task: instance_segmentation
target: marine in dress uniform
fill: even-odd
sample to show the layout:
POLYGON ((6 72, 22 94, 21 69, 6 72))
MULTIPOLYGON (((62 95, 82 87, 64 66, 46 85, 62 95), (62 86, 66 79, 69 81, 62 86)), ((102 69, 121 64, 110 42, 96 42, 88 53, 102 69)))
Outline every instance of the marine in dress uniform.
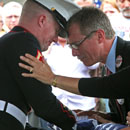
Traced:
POLYGON ((116 56, 115 63, 117 58, 119 60, 115 67, 116 68, 116 72, 120 72, 113 75, 113 74, 107 77, 103 77, 99 79, 98 78, 84 79, 80 79, 79 84, 79 90, 81 94, 89 96, 99 97, 110 98, 110 103, 109 101, 111 112, 112 113, 108 113, 112 118, 110 119, 114 121, 114 122, 126 124, 126 119, 127 113, 130 109, 130 102, 129 86, 128 82, 126 82, 124 81, 128 81, 130 70, 130 41, 126 41, 122 39, 119 37, 117 37, 116 56), (119 98, 124 98, 119 101, 119 99, 117 104, 117 100, 114 99, 118 99, 119 98), (125 70, 121 72, 119 71, 123 69, 125 70), (96 91, 97 89, 99 91, 96 91), (121 79, 121 83, 120 81, 121 79), (123 80, 124 82, 122 82, 123 80), (86 85, 87 83, 87 87, 86 85), (95 91, 93 91, 94 89, 95 91))
MULTIPOLYGON (((39 43, 39 42, 36 37, 32 34, 26 29, 20 26, 16 26, 7 34, 3 36, 0 40, 0 85, 0 130, 24 130, 26 122, 26 119, 27 115, 31 109, 32 108, 39 117, 43 118, 43 119, 55 124, 64 130, 71 130, 75 123, 75 118, 71 111, 66 107, 58 100, 56 98, 52 93, 51 91, 52 91, 51 87, 46 84, 44 84, 32 78, 25 78, 20 75, 24 71, 17 65, 20 61, 19 57, 27 52, 31 54, 37 58, 37 59, 42 61, 42 57, 41 50, 39 43)), ((69 17, 68 12, 67 14, 67 9, 72 13, 79 9, 76 5, 74 5, 68 1, 62 0, 33 0, 37 4, 46 6, 47 9, 53 14, 60 24, 62 24, 62 29, 65 25, 66 19, 62 16, 64 12, 69 17), (66 7, 66 6, 70 7, 70 10, 66 7), (54 7, 54 10, 51 10, 52 7, 54 7), (74 7, 74 10, 71 8, 72 7, 74 7), (63 7, 61 6, 65 6, 65 8, 63 7)))

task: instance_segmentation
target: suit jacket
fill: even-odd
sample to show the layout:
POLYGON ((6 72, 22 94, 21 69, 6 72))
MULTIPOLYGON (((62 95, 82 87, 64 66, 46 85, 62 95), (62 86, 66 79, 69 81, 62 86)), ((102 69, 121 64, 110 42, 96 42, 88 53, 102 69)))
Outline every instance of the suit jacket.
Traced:
MULTIPOLYGON (((41 51, 38 40, 30 33, 27 30, 17 26, 12 29, 9 33, 3 36, 0 40, 0 100, 3 100, 13 104, 23 111, 26 114, 30 111, 31 107, 32 107, 37 115, 42 118, 50 122, 55 124, 63 129, 67 130, 71 129, 75 122, 75 118, 71 111, 66 107, 58 100, 56 98, 52 93, 52 88, 46 84, 44 84, 40 82, 33 78, 25 78, 21 76, 22 71, 23 72, 29 72, 19 67, 18 64, 20 62, 20 57, 21 55, 25 55, 25 53, 29 53, 40 58, 41 51)), ((7 124, 6 120, 5 121, 7 124)))
POLYGON ((127 113, 130 109, 130 91, 129 87, 130 73, 130 43, 129 41, 125 41, 122 39, 118 37, 117 39, 116 56, 115 62, 118 56, 119 58, 119 55, 122 59, 120 63, 116 64, 117 65, 116 69, 117 73, 107 76, 98 78, 98 77, 88 79, 84 78, 80 79, 79 84, 79 90, 81 94, 88 96, 95 97, 110 98, 110 106, 111 110, 113 113, 113 121, 123 123, 127 122, 126 121, 126 117, 127 113), (114 98, 125 98, 124 102, 120 107, 122 113, 122 117, 121 117, 114 98), (121 119, 122 118, 124 119, 121 119))

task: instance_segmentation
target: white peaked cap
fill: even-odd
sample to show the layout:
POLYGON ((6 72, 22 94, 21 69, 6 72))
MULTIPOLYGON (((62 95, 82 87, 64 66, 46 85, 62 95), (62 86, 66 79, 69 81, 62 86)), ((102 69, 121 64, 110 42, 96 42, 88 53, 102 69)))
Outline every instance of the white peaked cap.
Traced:
MULTIPOLYGON (((60 25, 62 28, 62 32, 60 32, 64 34, 63 32, 63 28, 65 32, 66 24, 67 22, 72 15, 77 12, 81 9, 81 7, 77 5, 73 2, 70 0, 33 0, 36 2, 42 5, 52 12, 52 13, 55 17, 57 21, 60 25)), ((62 37, 62 34, 61 35, 62 37)))

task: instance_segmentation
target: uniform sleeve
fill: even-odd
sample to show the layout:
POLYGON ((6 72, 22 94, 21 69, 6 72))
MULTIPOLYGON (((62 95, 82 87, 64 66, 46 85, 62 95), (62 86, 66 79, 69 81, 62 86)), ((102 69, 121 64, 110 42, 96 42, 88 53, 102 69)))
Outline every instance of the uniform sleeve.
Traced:
POLYGON ((110 76, 100 77, 88 78, 84 78, 80 79, 78 88, 79 88, 80 93, 85 96, 95 97, 110 98, 123 98, 130 97, 129 80, 130 82, 130 66, 129 66, 114 74, 108 75, 110 76))
POLYGON ((22 71, 23 72, 27 72, 27 73, 29 72, 19 67, 18 64, 20 62, 20 57, 21 55, 25 55, 25 53, 29 53, 36 57, 37 53, 37 50, 40 50, 40 48, 36 39, 32 37, 27 33, 25 34, 22 35, 24 36, 18 35, 11 39, 12 45, 7 49, 9 55, 6 56, 6 58, 12 77, 14 77, 13 80, 15 80, 17 88, 18 88, 24 98, 26 103, 30 105, 34 110, 37 115, 42 118, 50 122, 55 124, 61 128, 63 129, 70 130, 71 130, 73 126, 75 123, 75 118, 71 111, 66 107, 59 101, 56 98, 52 93, 51 88, 51 87, 45 84, 44 84, 33 78, 26 78, 21 76, 22 71))

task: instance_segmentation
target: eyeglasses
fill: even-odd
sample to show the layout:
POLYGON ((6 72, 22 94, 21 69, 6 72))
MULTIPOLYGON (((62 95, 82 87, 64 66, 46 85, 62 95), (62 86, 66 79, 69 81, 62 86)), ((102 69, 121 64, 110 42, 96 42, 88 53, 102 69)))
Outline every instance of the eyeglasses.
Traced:
POLYGON ((81 44, 94 33, 98 31, 93 31, 91 32, 87 35, 86 35, 84 39, 83 39, 78 42, 73 43, 69 44, 71 48, 76 49, 78 49, 81 44))

